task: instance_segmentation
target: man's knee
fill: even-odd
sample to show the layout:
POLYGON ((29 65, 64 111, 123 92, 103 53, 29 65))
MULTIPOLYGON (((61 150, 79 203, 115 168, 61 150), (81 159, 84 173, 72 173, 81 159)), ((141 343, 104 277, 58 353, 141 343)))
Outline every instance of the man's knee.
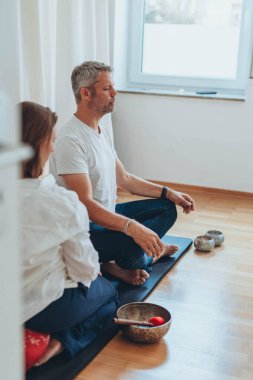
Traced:
POLYGON ((172 203, 171 210, 171 215, 174 220, 174 224, 177 219, 177 210, 176 206, 174 202, 170 202, 172 203))
POLYGON ((165 200, 166 213, 167 213, 170 218, 170 219, 173 225, 176 222, 177 218, 177 209, 175 203, 169 200, 165 200))

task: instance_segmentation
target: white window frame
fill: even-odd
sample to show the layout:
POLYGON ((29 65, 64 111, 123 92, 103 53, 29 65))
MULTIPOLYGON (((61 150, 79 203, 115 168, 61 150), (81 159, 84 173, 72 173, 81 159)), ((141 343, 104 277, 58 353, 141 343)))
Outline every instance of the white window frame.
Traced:
POLYGON ((182 94, 182 92, 195 94, 200 91, 204 90, 217 93, 216 97, 227 95, 233 98, 244 99, 247 81, 250 76, 253 40, 253 0, 243 0, 243 5, 239 45, 237 74, 235 80, 222 79, 218 79, 179 77, 146 74, 141 71, 142 65, 142 46, 144 23, 144 0, 130 0, 130 4, 128 24, 129 28, 129 43, 128 47, 129 55, 128 71, 127 75, 128 83, 128 87, 134 89, 143 89, 144 91, 157 90, 172 92, 182 94))

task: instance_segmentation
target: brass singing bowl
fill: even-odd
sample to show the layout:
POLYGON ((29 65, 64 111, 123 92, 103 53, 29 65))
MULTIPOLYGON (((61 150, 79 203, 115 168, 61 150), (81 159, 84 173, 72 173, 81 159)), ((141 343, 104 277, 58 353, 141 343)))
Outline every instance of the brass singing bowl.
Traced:
POLYGON ((123 325, 120 327, 124 335, 129 339, 135 342, 142 343, 153 343, 157 342, 167 333, 170 328, 171 323, 172 319, 169 311, 163 307, 155 304, 149 303, 139 302, 127 303, 129 304, 124 305, 117 310, 117 318, 121 318, 125 319, 148 322, 151 317, 157 316, 162 317, 165 321, 165 323, 159 326, 148 327, 144 326, 128 325, 123 325))

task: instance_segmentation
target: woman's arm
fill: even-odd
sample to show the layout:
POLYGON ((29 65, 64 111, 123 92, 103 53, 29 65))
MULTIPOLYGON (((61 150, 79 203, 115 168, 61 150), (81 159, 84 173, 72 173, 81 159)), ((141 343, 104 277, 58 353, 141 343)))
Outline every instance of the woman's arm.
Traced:
POLYGON ((98 253, 94 248, 90 240, 89 236, 89 232, 83 232, 85 231, 79 233, 72 238, 66 241, 62 244, 63 256, 68 276, 75 282, 82 282, 88 287, 92 281, 96 279, 100 271, 100 267, 98 259, 98 253))

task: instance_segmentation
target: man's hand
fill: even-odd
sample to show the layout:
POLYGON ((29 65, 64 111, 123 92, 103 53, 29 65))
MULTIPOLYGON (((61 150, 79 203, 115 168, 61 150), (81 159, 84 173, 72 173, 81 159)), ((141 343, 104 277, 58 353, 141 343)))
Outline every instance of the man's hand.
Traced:
POLYGON ((190 212, 195 210, 195 203, 193 199, 187 194, 172 190, 169 190, 167 194, 168 194, 167 197, 177 205, 181 206, 183 208, 183 212, 187 214, 191 213, 190 212))
POLYGON ((128 235, 133 238, 134 241, 145 251, 148 256, 152 256, 155 258, 157 258, 161 256, 163 252, 163 244, 160 239, 158 235, 155 232, 141 224, 135 221, 133 221, 129 226, 128 231, 128 235))

